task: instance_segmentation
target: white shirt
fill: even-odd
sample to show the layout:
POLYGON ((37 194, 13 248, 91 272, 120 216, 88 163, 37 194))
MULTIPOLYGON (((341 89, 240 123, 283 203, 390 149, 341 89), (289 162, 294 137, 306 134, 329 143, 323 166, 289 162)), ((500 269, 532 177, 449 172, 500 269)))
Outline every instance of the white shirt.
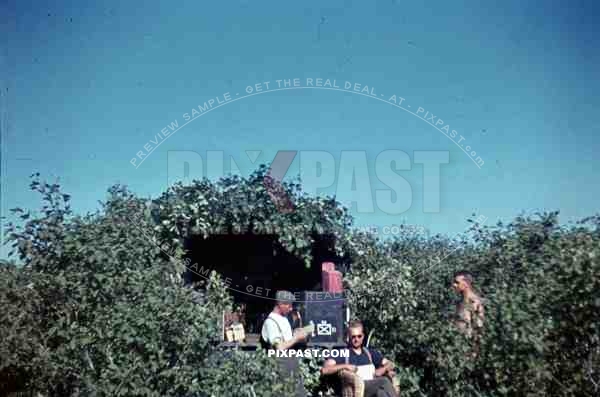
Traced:
POLYGON ((277 343, 292 340, 293 336, 290 323, 287 318, 272 311, 264 321, 261 333, 264 340, 273 345, 277 343))

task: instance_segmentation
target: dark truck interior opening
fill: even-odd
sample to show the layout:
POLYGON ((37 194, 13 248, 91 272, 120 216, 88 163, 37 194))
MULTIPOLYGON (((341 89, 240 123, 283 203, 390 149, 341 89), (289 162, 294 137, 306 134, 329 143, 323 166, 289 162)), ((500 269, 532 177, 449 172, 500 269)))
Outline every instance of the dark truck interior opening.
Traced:
MULTIPOLYGON (((274 297, 277 290, 287 290, 293 292, 299 300, 313 299, 324 294, 315 294, 323 291, 322 278, 322 262, 333 262, 338 270, 343 269, 344 258, 337 257, 334 250, 335 238, 329 235, 313 235, 314 242, 311 248, 312 260, 310 268, 306 267, 302 259, 290 253, 279 243, 276 235, 247 234, 232 234, 214 235, 205 239, 201 236, 191 238, 185 241, 191 263, 197 263, 203 269, 202 273, 188 270, 184 276, 187 283, 197 282, 206 277, 206 271, 216 271, 228 284, 236 306, 243 305, 243 322, 247 343, 253 344, 257 342, 263 322, 275 304, 274 297)), ((300 302, 293 304, 302 315, 328 314, 338 321, 344 318, 345 305, 338 301, 311 305, 300 302)))

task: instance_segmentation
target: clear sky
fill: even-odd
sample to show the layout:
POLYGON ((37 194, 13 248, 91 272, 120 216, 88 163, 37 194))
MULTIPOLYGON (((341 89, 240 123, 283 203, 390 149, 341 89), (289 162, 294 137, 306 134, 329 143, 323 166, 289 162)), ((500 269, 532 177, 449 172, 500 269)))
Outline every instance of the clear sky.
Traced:
MULTIPOLYGON (((563 222, 598 212, 600 191, 597 174, 600 143, 598 121, 600 8, 595 1, 507 0, 499 2, 453 1, 236 1, 118 2, 13 0, 2 4, 2 64, 2 213, 16 206, 39 209, 39 197, 28 189, 29 175, 36 171, 49 178, 59 177, 65 191, 71 194, 76 212, 94 211, 113 183, 124 183, 141 196, 158 196, 182 167, 183 151, 194 151, 205 160, 223 150, 227 172, 232 157, 242 176, 262 162, 270 162, 278 150, 323 151, 331 154, 335 163, 324 166, 323 175, 336 181, 325 192, 348 198, 344 183, 355 171, 363 205, 372 192, 373 212, 356 214, 357 224, 382 226, 407 223, 450 234, 463 231, 472 212, 484 215, 488 224, 538 210, 560 210, 563 222), (405 212, 393 215, 379 209, 374 190, 391 188, 377 178, 391 173, 390 164, 377 171, 376 156, 385 149, 407 152, 409 169, 396 171, 410 184, 410 189, 397 190, 397 197, 412 205, 405 212), (424 167, 415 161, 415 151, 448 152, 448 163, 440 165, 440 182, 429 187, 433 196, 439 191, 439 212, 424 212, 424 167), (158 134, 173 121, 182 126, 194 109, 213 98, 215 106, 228 94, 231 101, 200 116, 165 138, 158 134), (336 81, 339 90, 306 87, 309 78, 336 81), (274 90, 279 80, 298 78, 303 89, 274 90), (154 150, 134 165, 129 161, 147 145, 154 150), (260 94, 247 96, 246 87, 267 82, 260 94), (363 151, 365 162, 356 159, 343 151, 363 151), (352 93, 355 83, 369 87, 369 92, 352 93), (390 104, 391 95, 403 98, 402 108, 390 104), (425 118, 435 114, 434 127, 425 118), (353 86, 344 90, 346 80, 353 86)), ((305 163, 297 156, 286 176, 293 177, 319 155, 305 152, 305 163)), ((213 161, 200 170, 188 153, 190 175, 208 171, 211 178, 221 173, 213 161)))

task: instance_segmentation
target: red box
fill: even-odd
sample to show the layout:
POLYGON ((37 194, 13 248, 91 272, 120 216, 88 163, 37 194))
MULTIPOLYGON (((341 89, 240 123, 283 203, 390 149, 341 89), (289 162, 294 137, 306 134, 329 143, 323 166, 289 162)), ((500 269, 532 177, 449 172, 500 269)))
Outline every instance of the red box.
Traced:
POLYGON ((323 262, 322 265, 322 271, 335 271, 335 264, 332 262, 323 262))
POLYGON ((342 273, 338 271, 322 271, 322 289, 326 292, 339 293, 343 292, 342 279, 342 273))

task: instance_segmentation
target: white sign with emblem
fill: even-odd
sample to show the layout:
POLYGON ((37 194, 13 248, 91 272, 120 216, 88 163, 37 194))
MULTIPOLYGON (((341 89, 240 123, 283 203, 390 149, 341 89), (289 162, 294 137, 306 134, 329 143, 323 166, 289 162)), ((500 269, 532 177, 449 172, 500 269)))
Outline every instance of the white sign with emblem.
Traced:
POLYGON ((329 336, 336 332, 336 328, 332 326, 332 324, 327 322, 326 320, 322 320, 321 322, 317 324, 317 334, 320 335, 327 335, 329 336))

